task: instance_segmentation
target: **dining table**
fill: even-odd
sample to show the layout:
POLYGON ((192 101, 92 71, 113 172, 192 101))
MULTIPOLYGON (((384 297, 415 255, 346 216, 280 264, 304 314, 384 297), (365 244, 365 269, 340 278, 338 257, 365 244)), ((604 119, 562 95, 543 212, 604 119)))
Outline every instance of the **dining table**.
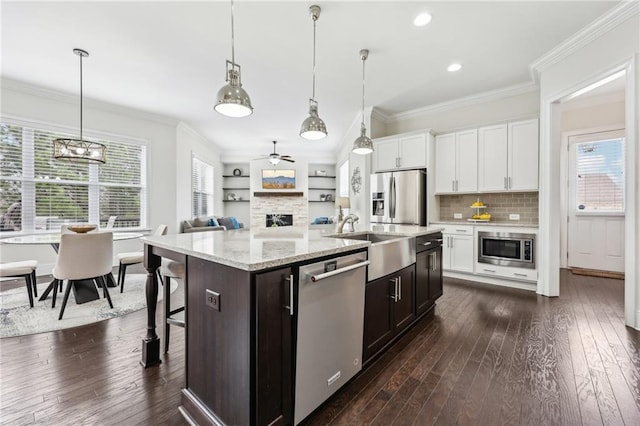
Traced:
MULTIPOLYGON (((31 245, 50 245, 56 253, 58 253, 61 237, 60 233, 37 234, 14 236, 0 239, 0 244, 31 245)), ((82 280, 74 282, 73 290, 76 303, 80 304, 99 299, 99 294, 92 280, 82 280)), ((145 234, 137 232, 113 232, 113 241, 119 241, 140 238, 145 234)), ((41 301, 45 300, 54 288, 54 280, 52 280, 39 299, 41 301)), ((108 274, 106 282, 109 287, 116 287, 117 284, 112 274, 108 274)))

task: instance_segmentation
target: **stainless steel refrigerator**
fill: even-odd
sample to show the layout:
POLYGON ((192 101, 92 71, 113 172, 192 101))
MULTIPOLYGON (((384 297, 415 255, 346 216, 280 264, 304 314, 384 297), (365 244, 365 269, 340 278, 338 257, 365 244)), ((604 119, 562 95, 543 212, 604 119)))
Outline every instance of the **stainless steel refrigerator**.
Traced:
POLYGON ((372 174, 370 179, 371 197, 371 223, 390 223, 401 224, 426 225, 426 169, 417 170, 397 171, 372 174))

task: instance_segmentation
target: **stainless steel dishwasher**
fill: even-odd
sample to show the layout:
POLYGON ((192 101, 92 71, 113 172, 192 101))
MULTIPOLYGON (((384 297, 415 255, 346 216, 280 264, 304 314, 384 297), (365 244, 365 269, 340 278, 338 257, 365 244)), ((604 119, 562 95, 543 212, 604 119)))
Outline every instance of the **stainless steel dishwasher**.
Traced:
POLYGON ((358 372, 361 370, 364 314, 364 298, 366 279, 366 267, 369 263, 365 252, 339 257, 301 267, 299 271, 297 351, 296 364, 294 420, 296 425, 358 372))

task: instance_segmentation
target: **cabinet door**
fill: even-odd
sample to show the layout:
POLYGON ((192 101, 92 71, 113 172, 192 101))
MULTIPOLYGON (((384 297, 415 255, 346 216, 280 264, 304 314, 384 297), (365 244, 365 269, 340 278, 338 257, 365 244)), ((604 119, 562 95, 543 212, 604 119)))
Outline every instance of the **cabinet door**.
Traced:
POLYGON ((263 425, 270 424, 277 425, 290 424, 293 418, 292 413, 292 332, 292 317, 288 308, 290 297, 290 285, 289 280, 292 273, 291 267, 256 275, 256 308, 257 342, 256 346, 257 356, 256 383, 256 414, 257 424, 263 425))
POLYGON ((483 127, 478 130, 478 179, 479 191, 507 191, 507 159, 508 155, 507 140, 507 124, 483 127))
POLYGON ((443 294, 442 273, 442 247, 437 248, 429 251, 429 281, 428 285, 429 293, 428 299, 429 297, 430 304, 432 303, 443 294))
POLYGON ((435 137, 435 193, 450 193, 454 192, 454 183, 456 176, 456 145, 455 134, 447 134, 443 135, 439 135, 435 137))
POLYGON ((364 337, 363 360, 366 361, 386 344, 393 336, 393 330, 392 307, 393 299, 391 299, 394 288, 393 281, 387 276, 368 283, 365 289, 364 333, 364 337))
POLYGON ((417 135, 399 138, 398 143, 398 152, 399 162, 398 166, 401 168, 422 168, 426 167, 426 139, 424 134, 417 135))
POLYGON ((473 242, 473 236, 461 235, 449 235, 450 239, 450 269, 455 271, 468 272, 473 272, 474 257, 473 242))
POLYGON ((376 141, 374 149, 375 157, 375 171, 388 170, 392 170, 397 168, 398 148, 398 139, 385 139, 387 140, 376 141))
POLYGON ((431 304, 429 296, 429 276, 431 267, 430 262, 430 252, 426 251, 416 254, 416 268, 415 283, 416 305, 416 314, 419 315, 426 311, 431 304))
POLYGON ((396 276, 398 283, 397 287, 398 291, 394 305, 394 311, 393 315, 394 319, 394 325, 395 333, 398 333, 408 326, 416 318, 415 303, 415 266, 413 265, 400 271, 396 276))
POLYGON ((477 129, 473 129, 466 131, 456 133, 456 173, 457 177, 456 188, 456 192, 477 192, 478 188, 477 179, 478 179, 477 170, 477 164, 478 160, 477 153, 477 129))
POLYGON ((520 122, 509 123, 508 127, 509 137, 509 189, 514 191, 533 190, 538 190, 538 169, 539 147, 538 119, 534 119, 520 122))

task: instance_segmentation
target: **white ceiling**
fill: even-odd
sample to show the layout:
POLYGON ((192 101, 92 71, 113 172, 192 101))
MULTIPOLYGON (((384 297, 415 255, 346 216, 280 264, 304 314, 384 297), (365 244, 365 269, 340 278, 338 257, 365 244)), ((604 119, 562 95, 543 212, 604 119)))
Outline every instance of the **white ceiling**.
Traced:
POLYGON ((71 50, 78 46, 91 54, 84 62, 84 92, 87 97, 183 120, 222 149, 225 156, 265 154, 271 152, 271 139, 277 139, 279 153, 309 158, 335 156, 342 138, 360 110, 361 78, 360 48, 368 48, 366 106, 375 106, 391 114, 531 81, 529 64, 617 4, 613 1, 565 1, 498 2, 290 1, 235 1, 236 61, 242 66, 244 87, 251 96, 255 111, 249 118, 229 119, 213 111, 216 93, 224 83, 225 60, 230 58, 230 7, 228 1, 163 2, 2 2, 2 76, 62 92, 78 94, 78 59, 71 50), (329 137, 320 141, 305 141, 298 136, 300 124, 307 115, 308 99, 311 94, 312 22, 307 9, 314 2, 323 8, 317 24, 317 97, 320 115, 328 126, 329 137), (416 28, 411 23, 416 14, 429 11, 434 20, 426 27, 416 28), (464 68, 456 73, 447 73, 446 67, 457 60, 464 68))

